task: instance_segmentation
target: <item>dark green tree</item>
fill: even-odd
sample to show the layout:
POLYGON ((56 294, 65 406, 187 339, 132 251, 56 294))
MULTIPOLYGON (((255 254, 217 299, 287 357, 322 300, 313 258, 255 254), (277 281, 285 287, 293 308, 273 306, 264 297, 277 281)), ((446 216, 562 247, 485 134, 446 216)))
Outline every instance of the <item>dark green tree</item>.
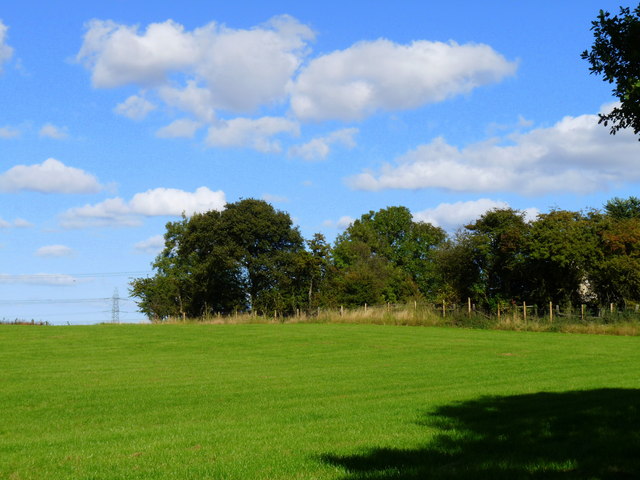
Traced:
POLYGON ((531 283, 529 298, 536 302, 543 304, 547 302, 578 304, 585 301, 585 296, 589 296, 591 289, 590 280, 593 269, 601 259, 601 250, 599 246, 597 212, 585 213, 562 210, 553 210, 548 213, 539 215, 531 227, 526 248, 527 262, 526 267, 531 283))
POLYGON ((611 124, 610 130, 613 135, 621 129, 632 128, 635 134, 640 133, 640 4, 633 10, 627 7, 620 7, 620 14, 612 16, 609 12, 601 10, 596 20, 592 22, 592 29, 595 40, 590 50, 585 50, 581 56, 590 63, 590 72, 595 74, 602 75, 604 80, 609 83, 614 84, 613 93, 620 103, 610 113, 600 114, 599 122, 607 126, 611 124))
POLYGON ((640 198, 633 196, 624 199, 616 197, 607 201, 604 207, 606 214, 616 219, 640 218, 640 198))
POLYGON ((140 299, 139 308, 151 318, 165 318, 172 315, 181 315, 195 317, 216 312, 229 313, 233 311, 259 310, 267 312, 279 311, 285 313, 305 304, 309 281, 309 261, 302 237, 287 213, 276 210, 265 201, 247 199, 226 205, 225 210, 195 214, 191 217, 167 224, 164 249, 153 264, 156 274, 153 278, 136 279, 131 282, 131 294, 140 299))
POLYGON ((333 300, 332 281, 335 277, 337 270, 332 261, 332 249, 330 245, 322 234, 316 233, 311 239, 307 241, 307 246, 309 253, 309 275, 308 310, 316 309, 318 306, 336 304, 333 300))
POLYGON ((479 304, 490 305, 496 301, 521 300, 527 289, 527 277, 525 269, 525 256, 524 251, 529 225, 525 220, 523 212, 508 208, 490 210, 473 223, 465 227, 467 231, 458 237, 459 251, 468 254, 473 266, 463 264, 468 276, 468 294, 479 304))
POLYGON ((593 215, 593 220, 597 222, 596 229, 599 237, 600 259, 594 263, 590 276, 590 281, 600 304, 608 305, 613 302, 622 306, 631 301, 636 302, 640 301, 640 200, 635 197, 631 197, 626 200, 615 198, 605 203, 605 214, 593 215))
POLYGON ((412 297, 420 296, 429 297, 434 296, 436 279, 432 257, 437 246, 445 240, 446 236, 444 230, 427 223, 414 221, 410 211, 405 207, 398 206, 369 212, 353 222, 336 240, 333 252, 334 262, 340 273, 337 283, 338 290, 348 299, 348 303, 355 304, 404 301, 412 297))

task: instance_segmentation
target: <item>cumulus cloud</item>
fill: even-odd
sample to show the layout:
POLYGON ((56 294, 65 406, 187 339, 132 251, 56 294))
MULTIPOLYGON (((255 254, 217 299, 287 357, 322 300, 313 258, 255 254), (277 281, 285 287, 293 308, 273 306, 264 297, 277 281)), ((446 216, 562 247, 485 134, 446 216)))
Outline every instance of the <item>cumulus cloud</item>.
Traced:
POLYGON ((180 216, 183 212, 187 215, 212 210, 222 210, 226 204, 225 195, 223 191, 212 191, 206 187, 200 187, 193 192, 188 192, 178 189, 158 188, 134 195, 132 199, 127 202, 120 197, 111 198, 97 204, 73 208, 63 213, 60 218, 60 224, 65 228, 101 227, 106 226, 137 226, 141 224, 141 217, 158 216, 180 216))
POLYGON ((640 179, 640 164, 638 160, 638 143, 631 131, 623 131, 615 136, 610 136, 607 129, 598 124, 598 117, 594 115, 584 115, 576 117, 567 116, 551 127, 535 129, 500 139, 496 138, 459 148, 449 144, 442 138, 438 138, 403 155, 392 164, 384 164, 378 173, 367 171, 346 180, 353 189, 374 191, 386 189, 413 189, 440 188, 452 191, 467 192, 516 192, 528 195, 538 195, 553 192, 566 192, 582 194, 606 190, 627 181, 636 181, 640 179))
MULTIPOLYGON (((76 58, 91 71, 93 85, 100 88, 110 88, 133 84, 146 87, 169 87, 170 74, 183 74, 183 93, 188 90, 187 97, 198 88, 206 90, 204 98, 208 107, 238 112, 249 112, 264 104, 284 99, 290 79, 301 63, 307 51, 307 43, 315 37, 310 28, 287 15, 273 18, 264 24, 250 29, 233 29, 213 22, 189 32, 181 25, 171 20, 150 24, 143 33, 137 27, 119 24, 111 21, 94 20, 88 23, 83 44, 76 58)), ((174 93, 180 92, 180 88, 173 87, 174 93)))
POLYGON ((299 135, 299 125, 295 122, 285 118, 273 117, 262 117, 257 119, 239 118, 224 121, 219 125, 210 127, 208 133, 206 142, 211 146, 222 147, 238 147, 251 148, 264 153, 279 153, 282 149, 279 141, 272 139, 277 134, 299 135))
POLYGON ((55 159, 51 158, 40 164, 32 165, 20 165, 13 167, 0 175, 0 192, 34 191, 44 193, 94 193, 100 191, 103 187, 94 176, 80 169, 67 166, 55 159))
POLYGON ((294 146, 290 148, 288 152, 289 156, 300 157, 308 161, 320 160, 326 158, 329 154, 333 145, 339 145, 350 149, 355 147, 356 143, 353 137, 360 131, 356 128, 347 128, 332 132, 328 135, 315 138, 304 144, 294 146))
MULTIPOLYGON (((453 230, 467 224, 471 223, 490 210, 511 208, 507 202, 483 198, 478 200, 468 201, 463 201, 452 203, 443 203, 434 208, 426 209, 413 214, 414 220, 430 223, 448 230, 453 230)), ((534 220, 540 212, 534 207, 523 210, 526 220, 534 220)))
POLYGON ((13 55, 13 48, 9 46, 6 42, 8 27, 0 19, 0 73, 2 72, 2 68, 4 63, 11 59, 13 55))
MULTIPOLYGON (((310 27, 285 14, 249 29, 236 29, 214 22, 190 30, 172 20, 140 27, 102 20, 87 23, 83 43, 75 59, 90 71, 95 88, 140 87, 140 92, 116 106, 115 112, 136 119, 142 119, 157 104, 167 107, 164 111, 181 116, 185 114, 192 120, 181 119, 157 131, 157 136, 167 138, 192 138, 197 128, 195 121, 211 126, 206 142, 211 147, 247 147, 268 153, 281 151, 281 145, 271 137, 284 132, 298 132, 292 121, 280 117, 285 109, 299 121, 336 120, 358 120, 380 111, 394 111, 416 108, 469 92, 477 87, 499 81, 515 72, 517 66, 486 45, 432 42, 421 40, 405 45, 383 39, 356 43, 348 48, 307 60, 311 53, 310 45, 316 36, 310 27), (155 105, 144 97, 152 97, 155 105)), ((321 137, 292 148, 291 155, 313 160, 326 157, 333 145, 353 146, 353 133, 346 130, 339 136, 321 137)))
POLYGON ((119 104, 115 107, 114 112, 134 120, 142 120, 152 111, 157 107, 154 104, 143 97, 136 95, 132 95, 123 102, 119 104))
POLYGON ((151 254, 159 253, 164 247, 164 235, 156 235, 145 240, 139 242, 134 245, 134 249, 139 253, 153 253, 151 254))
POLYGON ((63 245, 50 245, 41 247, 36 250, 35 255, 41 257, 66 257, 74 255, 74 251, 70 247, 63 245))
POLYGON ((294 113, 302 120, 359 120, 380 110, 392 111, 416 108, 430 103, 439 102, 456 95, 467 93, 480 86, 497 82, 514 73, 517 67, 516 63, 510 62, 487 45, 416 41, 408 45, 400 45, 385 39, 373 41, 362 41, 348 48, 313 59, 297 78, 292 88, 291 106, 294 113))
POLYGON ((158 188, 134 195, 129 205, 133 213, 149 216, 155 216, 172 215, 179 216, 184 212, 187 216, 199 212, 204 212, 210 210, 222 210, 226 203, 224 191, 212 191, 206 187, 199 187, 193 192, 187 192, 182 190, 165 188, 158 188))
POLYGON ((39 273, 37 274, 26 274, 20 275, 4 274, 0 274, 0 284, 24 284, 33 285, 56 286, 68 286, 75 285, 78 281, 75 277, 65 274, 53 274, 39 273))
POLYGON ((121 25, 109 20, 105 21, 94 19, 87 24, 83 44, 76 58, 92 71, 92 83, 97 87, 110 88, 129 84, 156 85, 164 81, 169 73, 189 67, 197 60, 198 52, 192 35, 184 33, 184 27, 170 20, 163 23, 154 23, 149 25, 143 34, 139 34, 136 26, 121 25))
POLYGON ((39 131, 39 136, 48 138, 57 139, 59 140, 68 138, 68 133, 66 127, 58 127, 50 123, 46 123, 39 131))
POLYGON ((166 126, 161 128, 156 132, 156 136, 160 138, 193 138, 196 132, 202 125, 202 123, 194 120, 183 118, 184 119, 179 119, 166 126))
POLYGON ((0 138, 4 139, 8 139, 15 138, 19 137, 21 133, 18 129, 8 126, 3 126, 5 127, 0 127, 0 138))

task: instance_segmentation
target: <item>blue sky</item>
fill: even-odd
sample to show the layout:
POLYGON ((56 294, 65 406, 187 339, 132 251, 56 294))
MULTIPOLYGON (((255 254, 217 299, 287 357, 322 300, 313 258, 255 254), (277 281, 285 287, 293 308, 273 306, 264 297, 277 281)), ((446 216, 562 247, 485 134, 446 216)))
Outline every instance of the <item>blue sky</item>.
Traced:
POLYGON ((261 198, 290 213, 306 238, 319 231, 332 240, 354 217, 392 205, 406 205, 418 220, 429 221, 452 231, 491 208, 507 205, 534 214, 554 208, 599 208, 610 197, 636 195, 640 177, 640 143, 627 131, 612 137, 597 121, 597 113, 613 104, 609 86, 590 74, 579 53, 592 44, 590 23, 601 9, 617 12, 618 2, 585 0, 557 2, 455 1, 254 2, 166 1, 47 2, 23 0, 0 7, 0 319, 27 318, 65 324, 110 321, 114 290, 119 291, 120 320, 135 321, 142 318, 127 296, 129 278, 149 274, 167 221, 179 220, 180 212, 205 211, 244 198, 261 198))

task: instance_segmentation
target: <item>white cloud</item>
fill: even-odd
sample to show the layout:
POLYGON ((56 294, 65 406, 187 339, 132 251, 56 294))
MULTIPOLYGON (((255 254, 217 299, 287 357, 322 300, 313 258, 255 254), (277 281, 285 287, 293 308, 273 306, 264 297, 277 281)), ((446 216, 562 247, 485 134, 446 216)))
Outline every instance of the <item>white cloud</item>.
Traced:
POLYGON ((115 107, 114 112, 134 120, 142 120, 152 111, 157 108, 154 104, 144 98, 137 95, 132 95, 123 102, 119 104, 115 107))
POLYGON ((0 284, 25 284, 34 285, 57 286, 69 286, 74 285, 79 281, 71 275, 61 274, 51 274, 39 273, 37 274, 26 274, 22 275, 0 274, 0 284))
POLYGON ((337 228, 343 230, 349 227, 355 220, 355 219, 349 216, 342 216, 339 220, 335 221, 331 220, 325 220, 323 223, 324 226, 330 228, 337 228))
POLYGON ((132 212, 138 214, 149 216, 173 215, 178 216, 184 212, 187 216, 197 212, 203 212, 211 210, 222 210, 226 204, 225 195, 223 191, 212 191, 206 187, 198 187, 194 193, 176 189, 159 188, 136 194, 129 203, 132 212))
POLYGON ((335 131, 325 136, 315 138, 304 144, 291 147, 288 152, 289 156, 300 157, 309 161, 318 160, 326 158, 330 152, 333 145, 340 145, 350 149, 357 146, 353 137, 360 131, 356 128, 347 128, 335 131))
POLYGON ((50 123, 46 123, 39 131, 39 136, 44 137, 55 139, 59 140, 68 138, 68 133, 66 127, 58 127, 50 123))
POLYGON ((108 199, 95 205, 87 205, 70 209, 61 215, 60 222, 64 228, 76 228, 114 226, 140 226, 142 216, 180 216, 183 212, 187 215, 212 210, 222 210, 226 204, 225 195, 223 191, 212 191, 206 187, 199 187, 194 193, 176 189, 158 188, 134 195, 128 203, 118 197, 108 199))
POLYGON ((631 131, 623 131, 614 136, 609 135, 608 130, 599 124, 597 115, 583 115, 576 117, 566 117, 551 127, 534 129, 525 133, 514 134, 501 140, 495 139, 473 144, 460 149, 447 143, 440 137, 428 144, 420 146, 397 159, 394 164, 384 164, 378 173, 368 171, 347 179, 347 183, 353 188, 363 190, 443 188, 447 190, 465 192, 514 192, 530 195, 538 195, 553 192, 566 192, 582 194, 609 189, 625 182, 640 180, 639 145, 631 131))
POLYGON ((262 197, 263 200, 269 203, 282 203, 287 202, 290 200, 286 197, 272 194, 265 193, 262 197))
POLYGON ((41 257, 66 257, 74 255, 74 252, 71 248, 64 245, 50 245, 41 247, 36 250, 35 255, 41 257))
POLYGON ((485 198, 472 201, 449 203, 443 203, 434 208, 426 209, 413 214, 414 220, 418 221, 425 222, 451 230, 472 222, 489 210, 509 208, 509 203, 502 201, 498 201, 485 198))
POLYGON ((171 86, 163 86, 158 89, 159 96, 166 104, 170 106, 191 114, 202 121, 209 122, 213 122, 215 119, 214 101, 212 91, 209 89, 197 86, 195 81, 189 80, 184 88, 178 88, 171 86))
POLYGON ((134 245, 134 249, 139 253, 159 253, 164 247, 164 235, 157 235, 152 237, 151 237, 146 240, 139 242, 134 245))
POLYGON ((200 52, 192 35, 184 32, 184 27, 170 20, 163 23, 154 23, 149 25, 144 33, 140 35, 136 26, 121 25, 111 21, 96 20, 87 23, 83 44, 76 58, 92 71, 92 81, 94 86, 102 88, 112 88, 129 84, 156 85, 166 80, 169 73, 191 67, 197 60, 200 52))
POLYGON ((411 109, 469 92, 479 86, 497 82, 514 73, 518 65, 508 61, 489 46, 481 44, 458 45, 454 42, 447 43, 424 41, 416 41, 408 45, 400 45, 384 39, 360 42, 344 50, 336 51, 312 60, 299 75, 292 88, 291 104, 294 113, 302 120, 325 120, 330 119, 359 120, 380 110, 389 111, 411 109))
POLYGON ((18 129, 8 126, 4 126, 6 127, 0 127, 0 138, 4 139, 8 139, 15 138, 19 137, 21 133, 18 129))
POLYGON ((14 222, 9 222, 1 218, 0 219, 0 228, 29 228, 33 226, 34 225, 24 219, 18 218, 13 221, 14 222))
POLYGON ((80 169, 69 167, 56 159, 50 158, 39 164, 27 166, 21 165, 13 167, 0 175, 0 192, 34 191, 44 193, 94 193, 99 191, 103 188, 94 176, 80 169))
POLYGON ((0 19, 0 74, 2 71, 3 63, 7 62, 12 57, 13 53, 13 48, 9 46, 6 42, 8 27, 0 19))
POLYGON ((207 142, 210 146, 223 147, 240 147, 251 148, 264 153, 279 153, 281 149, 280 143, 276 140, 272 140, 273 136, 280 134, 299 135, 299 125, 295 122, 284 118, 274 117, 262 117, 257 119, 237 118, 222 122, 219 126, 211 126, 208 132, 207 142))
POLYGON ((299 67, 307 51, 307 43, 315 37, 311 29, 288 15, 273 18, 264 24, 250 29, 232 29, 214 22, 188 32, 182 25, 170 20, 148 25, 144 32, 139 32, 137 27, 124 25, 110 21, 94 20, 88 23, 82 47, 76 58, 91 70, 93 85, 100 88, 110 88, 133 84, 145 87, 163 87, 161 94, 169 104, 192 110, 194 94, 210 109, 222 109, 235 112, 249 112, 265 104, 284 99, 291 77, 299 67), (169 84, 169 77, 173 74, 173 84, 169 84), (175 74, 185 77, 176 80, 175 74), (180 81, 184 87, 175 87, 180 81))
POLYGON ((156 136, 160 138, 193 138, 196 132, 202 125, 202 123, 194 120, 183 118, 184 119, 179 119, 166 126, 161 128, 156 132, 156 136))
POLYGON ((16 228, 29 228, 33 227, 33 224, 24 219, 20 218, 16 218, 13 223, 16 228))

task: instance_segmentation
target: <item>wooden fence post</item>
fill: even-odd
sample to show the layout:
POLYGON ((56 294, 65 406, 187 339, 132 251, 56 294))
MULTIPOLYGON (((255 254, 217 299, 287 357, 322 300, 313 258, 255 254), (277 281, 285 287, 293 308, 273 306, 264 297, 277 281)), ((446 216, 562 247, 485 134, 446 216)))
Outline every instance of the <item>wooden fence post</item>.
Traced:
POLYGON ((584 321, 585 317, 585 305, 583 304, 581 304, 581 321, 584 321))
POLYGON ((471 299, 472 298, 468 297, 467 308, 468 306, 468 316, 471 316, 471 299))
POLYGON ((446 317, 446 305, 445 300, 443 300, 442 305, 442 310, 443 318, 446 317))
POLYGON ((549 318, 550 322, 553 322, 553 303, 551 302, 549 302, 549 318))
POLYGON ((523 320, 525 324, 527 321, 527 310, 526 301, 523 301, 523 320))

